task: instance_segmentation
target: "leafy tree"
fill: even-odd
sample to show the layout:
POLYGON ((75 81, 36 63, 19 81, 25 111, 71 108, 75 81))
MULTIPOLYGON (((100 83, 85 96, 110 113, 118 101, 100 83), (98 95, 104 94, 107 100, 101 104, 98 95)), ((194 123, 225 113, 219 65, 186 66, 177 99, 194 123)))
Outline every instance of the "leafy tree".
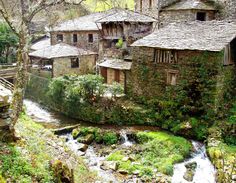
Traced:
POLYGON ((15 125, 17 122, 23 107, 23 100, 27 76, 26 72, 29 61, 29 46, 30 40, 32 36, 30 30, 30 25, 34 17, 40 12, 50 7, 61 4, 65 3, 76 4, 80 4, 83 0, 76 1, 58 0, 33 0, 35 1, 29 0, 0 0, 0 15, 15 34, 19 38, 19 43, 17 51, 17 71, 15 83, 15 88, 13 94, 11 109, 12 109, 10 130, 12 136, 14 140, 18 139, 15 132, 15 125))
POLYGON ((10 56, 16 57, 15 56, 14 52, 17 47, 18 42, 18 38, 6 23, 0 23, 0 63, 8 63, 9 57, 10 56))

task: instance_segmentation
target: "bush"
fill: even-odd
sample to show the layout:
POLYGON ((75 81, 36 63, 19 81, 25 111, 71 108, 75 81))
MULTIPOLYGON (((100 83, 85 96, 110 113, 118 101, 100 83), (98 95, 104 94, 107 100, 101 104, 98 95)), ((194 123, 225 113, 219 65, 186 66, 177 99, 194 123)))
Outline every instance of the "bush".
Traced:
POLYGON ((115 144, 118 142, 118 138, 116 134, 112 132, 106 132, 103 136, 103 141, 106 145, 110 145, 115 144))
POLYGON ((116 48, 122 48, 123 46, 123 39, 119 39, 117 43, 116 44, 116 48))

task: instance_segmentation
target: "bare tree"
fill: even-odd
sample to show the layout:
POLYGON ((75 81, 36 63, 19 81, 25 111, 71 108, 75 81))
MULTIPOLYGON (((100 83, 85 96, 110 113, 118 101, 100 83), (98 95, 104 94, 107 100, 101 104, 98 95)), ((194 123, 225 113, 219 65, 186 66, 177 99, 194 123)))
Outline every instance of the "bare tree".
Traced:
POLYGON ((11 118, 11 123, 10 127, 11 135, 15 141, 17 138, 15 131, 15 125, 17 122, 23 106, 23 100, 25 87, 27 79, 27 68, 29 61, 29 55, 28 57, 29 50, 30 36, 31 38, 30 31, 30 24, 33 19, 35 15, 44 10, 53 6, 58 5, 65 3, 73 4, 78 5, 84 0, 71 1, 63 0, 0 0, 0 14, 5 21, 13 31, 17 35, 19 39, 19 43, 17 53, 17 71, 13 96, 11 108, 12 109, 11 118))

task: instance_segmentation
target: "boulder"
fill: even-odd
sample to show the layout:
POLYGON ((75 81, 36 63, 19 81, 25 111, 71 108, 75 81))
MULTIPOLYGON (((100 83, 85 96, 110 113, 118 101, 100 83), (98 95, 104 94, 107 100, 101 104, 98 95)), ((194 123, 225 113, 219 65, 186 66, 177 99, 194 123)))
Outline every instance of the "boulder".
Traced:
POLYGON ((191 162, 186 164, 185 165, 185 166, 187 169, 194 170, 194 172, 197 167, 197 163, 195 162, 191 162))
POLYGON ((129 159, 130 161, 129 157, 124 157, 122 160, 122 161, 127 162, 129 159))
POLYGON ((128 174, 128 171, 123 169, 119 169, 118 171, 119 173, 124 175, 128 174))
POLYGON ((80 143, 83 143, 89 145, 93 142, 94 138, 94 135, 93 134, 89 134, 83 137, 79 137, 77 141, 80 143))
POLYGON ((136 170, 132 172, 134 176, 135 175, 139 175, 140 174, 140 170, 136 170))
POLYGON ((187 170, 184 175, 183 178, 189 182, 192 182, 193 181, 194 173, 193 171, 189 170, 187 170))
POLYGON ((108 169, 116 171, 118 168, 118 163, 113 161, 104 161, 103 163, 102 161, 101 167, 100 165, 101 169, 106 170, 110 170, 108 169))
POLYGON ((84 156, 85 154, 86 153, 79 150, 78 153, 79 156, 84 156))
POLYGON ((184 175, 183 178, 188 181, 190 182, 194 180, 193 179, 197 166, 197 163, 195 162, 192 162, 185 164, 185 168, 186 166, 187 170, 184 175))
POLYGON ((81 142, 78 146, 78 150, 84 152, 88 149, 88 145, 86 144, 82 144, 81 142))
POLYGON ((80 133, 81 132, 77 129, 73 129, 72 134, 73 139, 79 138, 78 137, 80 133))

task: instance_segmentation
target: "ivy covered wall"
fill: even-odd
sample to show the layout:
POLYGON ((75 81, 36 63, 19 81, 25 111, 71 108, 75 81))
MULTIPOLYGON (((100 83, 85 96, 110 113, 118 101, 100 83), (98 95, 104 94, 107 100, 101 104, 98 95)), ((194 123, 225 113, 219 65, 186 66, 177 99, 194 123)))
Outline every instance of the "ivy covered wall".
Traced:
POLYGON ((212 112, 222 105, 226 97, 231 99, 231 95, 234 89, 236 79, 235 76, 235 70, 234 66, 223 66, 224 52, 182 51, 178 51, 178 64, 160 63, 154 63, 154 48, 142 48, 134 48, 133 53, 133 63, 131 72, 127 79, 129 95, 134 98, 144 98, 148 100, 156 98, 160 100, 172 100, 181 105, 186 110, 191 113, 200 113, 212 110, 212 112), (171 85, 167 85, 167 70, 177 70, 178 72, 177 85, 173 86, 171 85))

